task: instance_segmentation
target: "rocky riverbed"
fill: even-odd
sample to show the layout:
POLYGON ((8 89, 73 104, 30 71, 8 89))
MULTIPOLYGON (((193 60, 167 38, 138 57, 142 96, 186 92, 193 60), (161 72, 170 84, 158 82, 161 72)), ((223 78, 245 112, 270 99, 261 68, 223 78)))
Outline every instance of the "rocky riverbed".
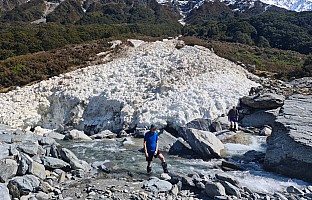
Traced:
POLYGON ((106 58, 103 64, 82 69, 4 94, 0 94, 0 122, 7 125, 0 125, 0 195, 3 199, 139 199, 312 199, 312 193, 310 168, 311 134, 310 118, 311 106, 311 78, 305 78, 286 82, 257 77, 251 74, 242 67, 217 56, 208 49, 198 46, 186 46, 179 40, 173 39, 150 43, 136 40, 128 40, 131 46, 116 42, 120 49, 108 63, 106 58), (142 150, 142 138, 151 122, 160 128, 160 149, 164 154, 169 165, 169 174, 164 174, 156 160, 153 166, 153 174, 146 175, 146 163, 142 150), (240 112, 239 131, 235 132, 229 131, 226 113, 230 107, 237 104, 240 112))

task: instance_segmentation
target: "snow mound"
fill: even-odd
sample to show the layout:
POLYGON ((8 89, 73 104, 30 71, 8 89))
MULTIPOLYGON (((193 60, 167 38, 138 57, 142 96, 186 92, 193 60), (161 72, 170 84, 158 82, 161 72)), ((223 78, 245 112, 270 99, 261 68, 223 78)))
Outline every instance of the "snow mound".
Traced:
POLYGON ((102 65, 91 66, 52 78, 30 86, 23 87, 5 94, 0 94, 0 122, 14 127, 24 128, 38 126, 50 129, 64 130, 67 126, 92 133, 108 129, 114 131, 131 128, 148 126, 153 123, 163 127, 169 124, 173 126, 180 126, 196 118, 215 118, 221 114, 226 113, 228 108, 237 103, 239 97, 246 95, 251 87, 258 84, 248 79, 249 73, 241 67, 225 59, 219 57, 206 48, 199 46, 185 46, 179 49, 175 48, 178 40, 173 39, 151 43, 142 42, 134 47, 124 47, 122 52, 112 61, 102 65))

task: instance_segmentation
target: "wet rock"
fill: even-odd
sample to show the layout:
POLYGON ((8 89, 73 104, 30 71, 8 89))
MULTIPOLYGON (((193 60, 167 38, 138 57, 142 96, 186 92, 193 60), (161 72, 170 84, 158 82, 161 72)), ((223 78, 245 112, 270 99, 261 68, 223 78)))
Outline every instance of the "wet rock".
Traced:
POLYGON ((29 173, 34 175, 40 178, 40 179, 44 179, 46 178, 46 174, 44 165, 43 165, 39 163, 34 161, 30 163, 29 168, 29 173))
POLYGON ((218 180, 231 183, 232 184, 235 186, 239 185, 238 184, 238 182, 235 177, 232 176, 227 174, 216 174, 215 176, 218 180))
POLYGON ((265 126, 260 132, 260 135, 263 136, 270 136, 272 132, 272 128, 270 126, 266 125, 265 126))
POLYGON ((168 153, 173 155, 186 156, 188 155, 190 158, 194 153, 194 151, 192 150, 190 145, 186 142, 185 142, 183 138, 178 138, 176 141, 171 147, 168 153))
POLYGON ((117 135, 114 133, 108 130, 104 130, 106 131, 102 131, 99 133, 95 134, 91 136, 90 137, 90 138, 95 139, 102 139, 106 138, 109 139, 116 138, 117 135))
POLYGON ((312 171, 310 170, 312 167, 312 130, 311 123, 312 119, 311 115, 312 109, 311 105, 312 103, 312 96, 295 95, 290 97, 285 102, 282 113, 277 118, 272 134, 267 140, 268 146, 266 152, 264 166, 267 170, 275 171, 291 177, 299 178, 312 183, 312 171))
POLYGON ((136 128, 133 134, 134 137, 137 138, 144 138, 145 133, 147 133, 145 132, 149 131, 144 128, 136 128))
POLYGON ((222 185, 222 184, 218 182, 214 182, 208 181, 207 182, 205 186, 205 191, 208 196, 208 197, 213 198, 216 196, 226 196, 225 189, 222 185))
POLYGON ((90 169, 90 167, 88 163, 82 160, 79 160, 74 153, 69 150, 65 148, 62 148, 60 152, 60 155, 62 159, 70 164, 71 168, 75 170, 78 169, 82 169, 86 171, 89 171, 90 169))
POLYGON ((256 150, 250 150, 245 153, 241 159, 243 161, 247 163, 249 162, 253 162, 262 163, 264 162, 265 154, 264 152, 254 151, 256 150))
POLYGON ((252 108, 263 109, 274 109, 283 106, 285 98, 284 96, 271 93, 264 93, 263 95, 249 96, 245 96, 240 99, 241 103, 242 103, 252 108))
POLYGON ((274 122, 279 114, 280 112, 280 108, 276 108, 278 109, 266 110, 260 110, 253 113, 249 115, 245 115, 243 119, 240 121, 242 125, 242 126, 249 127, 254 127, 261 128, 265 126, 265 125, 274 126, 274 122))
POLYGON ((65 135, 52 131, 50 132, 44 133, 44 136, 47 137, 59 140, 63 140, 65 136, 65 135))
POLYGON ((0 183, 0 194, 1 200, 8 200, 12 199, 10 197, 9 191, 6 184, 0 183))
POLYGON ((226 181, 220 183, 224 186, 226 194, 230 195, 234 195, 235 196, 239 199, 241 199, 241 194, 238 187, 237 187, 230 183, 226 181))
POLYGON ((133 140, 129 137, 125 138, 124 138, 122 142, 122 145, 125 146, 130 146, 135 144, 133 140))
POLYGON ((17 146, 17 149, 27 154, 32 156, 37 154, 38 152, 39 146, 37 142, 26 141, 26 142, 19 143, 17 146))
POLYGON ((160 177, 162 180, 170 181, 171 180, 171 176, 169 175, 167 174, 169 173, 162 173, 160 177))
POLYGON ((224 141, 228 140, 237 134, 238 133, 228 130, 222 130, 224 131, 220 131, 216 133, 215 134, 215 135, 219 140, 223 142, 224 141))
POLYGON ((286 190, 288 193, 292 193, 302 195, 304 195, 304 192, 300 189, 294 186, 288 186, 286 189, 286 190))
POLYGON ((240 170, 241 170, 243 169, 239 166, 231 162, 227 161, 225 161, 223 160, 221 164, 221 168, 225 171, 240 170))
POLYGON ((196 187, 195 183, 193 182, 193 178, 183 175, 180 177, 182 177, 182 181, 183 185, 189 186, 192 187, 196 187))
POLYGON ((3 183, 7 181, 9 179, 15 176, 17 172, 18 166, 16 161, 11 159, 4 159, 0 161, 0 181, 3 183))
POLYGON ((49 169, 67 168, 71 166, 70 165, 62 160, 56 158, 50 157, 49 157, 46 156, 42 158, 42 161, 45 167, 47 167, 49 169))
POLYGON ((118 132, 117 137, 118 138, 128 137, 128 133, 124 130, 120 130, 122 131, 118 132))
POLYGON ((117 168, 117 165, 112 162, 108 161, 104 161, 98 168, 102 171, 106 173, 110 173, 112 171, 117 168))
POLYGON ((170 149, 177 140, 176 138, 169 133, 165 131, 162 132, 164 133, 159 134, 159 149, 160 151, 169 152, 170 149))
POLYGON ((81 131, 74 129, 75 130, 71 130, 69 133, 69 134, 71 138, 71 139, 76 140, 93 140, 88 136, 82 131, 81 131))
POLYGON ((58 158, 59 158, 59 155, 57 146, 54 144, 52 146, 51 144, 50 153, 51 157, 58 158))
POLYGON ((21 177, 15 177, 10 180, 8 184, 8 188, 10 192, 11 195, 15 198, 15 197, 19 198, 21 196, 29 194, 31 192, 35 192, 38 190, 40 183, 39 179, 36 177, 32 175, 25 175, 21 177), (18 189, 16 192, 16 188, 18 189))
POLYGON ((219 158, 220 156, 221 150, 225 148, 224 147, 223 143, 212 133, 211 132, 194 129, 188 129, 185 131, 183 136, 192 148, 192 150, 202 157, 202 158, 206 160, 212 158, 219 158))
POLYGON ((162 192, 169 192, 172 188, 172 184, 170 182, 158 179, 157 177, 151 177, 150 179, 143 182, 143 187, 145 190, 157 193, 162 192))

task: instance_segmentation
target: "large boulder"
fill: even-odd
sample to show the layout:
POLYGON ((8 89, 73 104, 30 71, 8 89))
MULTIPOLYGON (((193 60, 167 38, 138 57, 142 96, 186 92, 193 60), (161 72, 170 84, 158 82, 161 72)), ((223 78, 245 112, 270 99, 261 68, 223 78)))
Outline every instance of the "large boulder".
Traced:
POLYGON ((183 133, 183 137, 189 144, 194 152, 195 152, 199 155, 204 159, 218 158, 220 157, 221 151, 224 147, 223 143, 212 133, 211 132, 194 129, 190 128, 192 129, 186 129, 183 133))
POLYGON ((65 148, 62 148, 60 152, 60 155, 62 159, 70 164, 71 168, 76 170, 77 169, 82 169, 86 171, 88 171, 90 168, 89 164, 86 162, 78 159, 76 155, 72 152, 69 150, 65 148))
POLYGON ((183 138, 179 137, 176 141, 171 147, 168 153, 173 155, 177 155, 187 157, 192 157, 192 154, 193 156, 195 152, 193 151, 191 147, 183 138))
POLYGON ((312 96, 295 95, 286 100, 283 108, 283 112, 278 116, 271 135, 268 140, 268 145, 265 157, 264 165, 266 169, 278 172, 288 176, 302 179, 312 183, 312 128, 311 124, 312 120, 312 96))
POLYGON ((19 177, 15 177, 9 181, 8 186, 10 193, 13 197, 14 198, 18 198, 21 196, 29 194, 31 192, 36 192, 39 188, 40 182, 38 178, 33 175, 24 175, 26 176, 19 177))
POLYGON ((143 182, 143 188, 148 191, 155 192, 153 193, 164 192, 169 192, 172 188, 172 184, 170 182, 163 180, 158 179, 160 178, 155 177, 151 177, 150 179, 143 182))
POLYGON ((264 110, 260 110, 253 113, 249 115, 245 115, 244 117, 241 121, 241 125, 245 127, 254 127, 261 128, 266 125, 273 126, 277 116, 279 115, 280 109, 281 108, 276 108, 278 109, 264 110))
POLYGON ((25 141, 27 142, 23 142, 19 144, 18 144, 17 148, 21 151, 32 156, 37 154, 39 147, 38 143, 37 142, 25 141))
POLYGON ((169 133, 165 131, 162 132, 164 133, 159 134, 159 150, 162 151, 168 152, 173 145, 177 140, 177 138, 176 138, 169 133))
POLYGON ((221 183, 217 182, 207 181, 206 185, 205 186, 205 191, 208 196, 209 197, 213 199, 216 196, 224 196, 226 195, 224 186, 221 183))
POLYGON ((6 184, 0 183, 0 194, 1 200, 11 200, 10 196, 9 191, 6 184))
POLYGON ((38 177, 43 180, 46 178, 46 173, 44 165, 41 164, 35 161, 33 161, 29 166, 29 173, 34 175, 38 177))
POLYGON ((45 157, 42 158, 43 165, 48 169, 53 169, 64 168, 68 168, 70 165, 64 161, 56 158, 50 157, 45 156, 45 157))
POLYGON ((263 109, 274 109, 283 106, 285 98, 284 96, 270 93, 266 93, 262 95, 250 96, 245 96, 240 99, 240 102, 252 108, 263 109))
POLYGON ((15 176, 17 172, 18 166, 16 161, 11 159, 4 159, 0 161, 0 180, 1 182, 5 182, 9 179, 15 176))
POLYGON ((69 137, 70 135, 71 139, 76 140, 93 140, 88 136, 82 131, 81 131, 74 129, 75 130, 71 130, 69 133, 69 137))

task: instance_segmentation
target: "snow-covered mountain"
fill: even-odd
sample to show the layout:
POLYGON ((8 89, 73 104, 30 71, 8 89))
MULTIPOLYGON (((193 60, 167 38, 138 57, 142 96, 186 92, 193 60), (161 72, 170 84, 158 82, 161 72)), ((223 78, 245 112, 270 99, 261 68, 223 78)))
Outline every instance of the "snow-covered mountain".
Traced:
POLYGON ((304 11, 311 11, 312 9, 312 0, 261 0, 262 2, 267 4, 272 5, 290 10, 299 12, 304 11))
MULTIPOLYGON (((282 8, 293 11, 301 12, 302 11, 312 11, 312 0, 220 0, 220 1, 232 6, 235 5, 243 5, 244 8, 248 7, 250 8, 254 7, 254 6, 256 2, 260 3, 268 4, 265 6, 274 6, 282 8)), ((205 1, 216 1, 214 0, 157 0, 158 2, 162 4, 167 3, 171 3, 176 6, 181 10, 181 13, 185 14, 189 12, 195 8, 197 8, 202 5, 205 1)))

